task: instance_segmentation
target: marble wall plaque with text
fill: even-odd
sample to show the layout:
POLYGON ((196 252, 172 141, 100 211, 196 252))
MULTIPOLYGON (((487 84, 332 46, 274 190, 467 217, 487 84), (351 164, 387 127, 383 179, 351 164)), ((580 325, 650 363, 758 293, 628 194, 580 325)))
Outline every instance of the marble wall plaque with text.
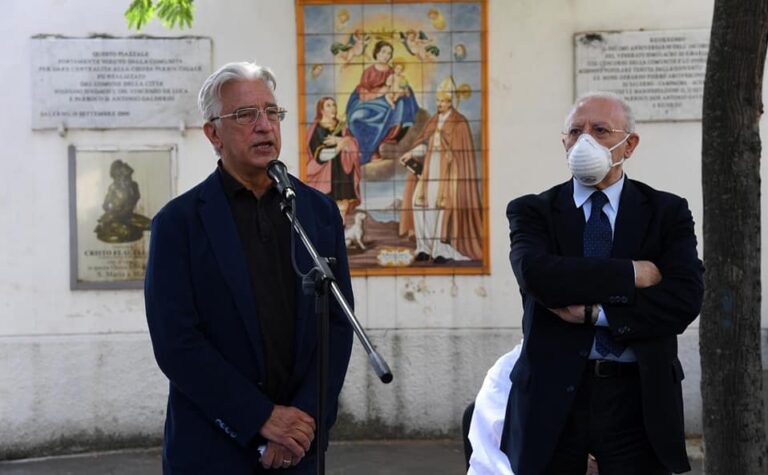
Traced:
POLYGON ((31 38, 32 129, 58 128, 62 124, 68 128, 150 128, 179 127, 182 121, 186 127, 201 127, 202 121, 197 106, 197 94, 203 82, 211 72, 211 40, 207 38, 153 39, 103 38, 73 39, 53 37, 31 38))
POLYGON ((700 120, 702 115, 702 96, 709 41, 709 29, 695 30, 674 30, 579 33, 575 35, 575 53, 576 97, 591 91, 611 91, 623 96, 631 105, 638 121, 700 120))

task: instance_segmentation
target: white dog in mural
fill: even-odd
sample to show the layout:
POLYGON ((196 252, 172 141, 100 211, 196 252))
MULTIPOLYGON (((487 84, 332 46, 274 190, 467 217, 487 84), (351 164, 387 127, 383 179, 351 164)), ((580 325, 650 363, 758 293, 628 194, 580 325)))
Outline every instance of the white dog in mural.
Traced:
POLYGON ((353 243, 361 250, 365 250, 367 248, 364 244, 364 231, 363 224, 367 216, 364 212, 355 212, 353 224, 349 227, 345 229, 345 239, 346 247, 350 248, 353 243))

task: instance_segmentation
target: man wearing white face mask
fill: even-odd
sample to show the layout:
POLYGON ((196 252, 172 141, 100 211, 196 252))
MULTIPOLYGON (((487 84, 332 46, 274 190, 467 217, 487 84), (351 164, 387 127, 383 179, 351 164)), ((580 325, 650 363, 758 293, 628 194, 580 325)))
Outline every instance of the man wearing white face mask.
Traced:
POLYGON ((683 372, 677 356, 677 337, 699 313, 703 294, 703 267, 697 254, 693 220, 685 199, 627 178, 622 167, 639 143, 631 108, 616 94, 592 93, 578 99, 567 116, 563 142, 572 179, 537 195, 526 195, 508 203, 511 245, 510 259, 522 294, 524 343, 519 359, 509 376, 512 382, 501 445, 515 474, 584 474, 588 452, 596 456, 601 475, 656 474, 680 473, 690 470, 685 450, 681 387, 683 372))

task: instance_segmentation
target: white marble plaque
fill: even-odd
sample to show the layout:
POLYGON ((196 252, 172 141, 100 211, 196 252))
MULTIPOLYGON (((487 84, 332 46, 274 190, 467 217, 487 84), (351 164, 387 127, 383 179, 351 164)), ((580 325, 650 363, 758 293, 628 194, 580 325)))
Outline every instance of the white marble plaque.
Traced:
POLYGON ((578 33, 575 37, 576 96, 592 91, 611 91, 622 96, 632 105, 637 121, 700 120, 702 115, 702 96, 709 42, 709 30, 681 30, 578 33))
POLYGON ((211 71, 211 40, 206 38, 162 39, 93 38, 83 39, 49 38, 31 38, 32 129, 58 128, 62 124, 68 128, 94 128, 99 129, 122 128, 179 127, 182 122, 188 127, 201 127, 202 121, 197 106, 197 93, 211 71))

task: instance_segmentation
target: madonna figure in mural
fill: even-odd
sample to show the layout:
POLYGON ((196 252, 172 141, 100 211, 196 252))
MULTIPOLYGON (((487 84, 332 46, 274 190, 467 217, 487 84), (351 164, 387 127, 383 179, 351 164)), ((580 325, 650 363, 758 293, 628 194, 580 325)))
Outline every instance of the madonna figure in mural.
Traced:
POLYGON ((388 81, 395 71, 390 64, 394 50, 392 44, 386 41, 377 41, 373 51, 374 64, 364 70, 359 84, 350 97, 346 110, 349 130, 356 139, 360 148, 360 163, 364 165, 380 158, 378 148, 382 142, 397 142, 413 124, 419 107, 412 90, 409 85, 404 94, 400 96, 391 104, 386 96, 390 91, 388 81))
POLYGON ((343 219, 360 203, 360 155, 357 141, 350 135, 343 122, 337 118, 337 104, 333 97, 323 97, 317 102, 315 118, 307 131, 307 162, 306 183, 323 193, 329 195, 336 201, 343 219))

